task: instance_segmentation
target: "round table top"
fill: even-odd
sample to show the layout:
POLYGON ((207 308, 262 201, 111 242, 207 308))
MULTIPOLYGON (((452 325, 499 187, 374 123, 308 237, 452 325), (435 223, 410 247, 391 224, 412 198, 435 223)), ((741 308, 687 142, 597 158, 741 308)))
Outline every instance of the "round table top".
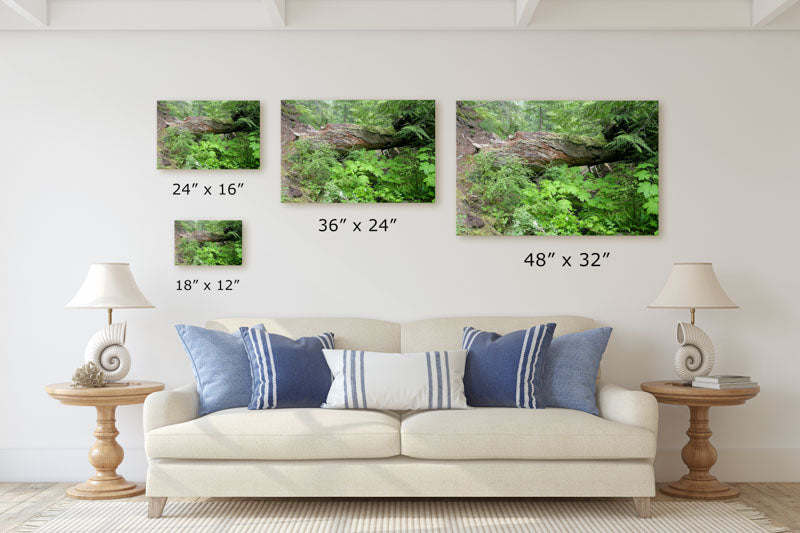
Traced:
POLYGON ((52 397, 68 405, 85 405, 89 406, 110 405, 126 405, 142 403, 149 394, 162 390, 166 387, 162 382, 148 381, 129 381, 118 384, 112 384, 97 388, 81 387, 74 387, 68 382, 52 384, 46 387, 46 392, 52 397))
POLYGON ((760 387, 737 389, 708 389, 683 385, 681 381, 653 381, 641 383, 641 390, 653 394, 660 403, 693 406, 722 406, 742 404, 759 394, 760 387))

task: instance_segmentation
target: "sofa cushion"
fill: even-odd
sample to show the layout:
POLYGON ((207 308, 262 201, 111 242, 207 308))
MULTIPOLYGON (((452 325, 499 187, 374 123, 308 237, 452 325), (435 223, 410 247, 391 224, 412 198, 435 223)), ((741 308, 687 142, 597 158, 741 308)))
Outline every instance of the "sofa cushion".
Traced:
POLYGON ((553 340, 548 351, 542 374, 542 389, 546 407, 558 407, 583 411, 597 416, 599 412, 596 403, 596 382, 600 364, 612 331, 611 327, 602 327, 581 332, 561 336, 553 340))
MULTIPOLYGON (((216 411, 247 406, 250 400, 252 378, 247 352, 239 331, 232 334, 189 325, 175 325, 176 329, 191 361, 199 398, 198 412, 202 416, 216 411)), ((260 324, 254 327, 263 331, 264 326, 260 324)))
POLYGON ((250 328, 242 327, 240 332, 249 360, 252 379, 251 397, 248 408, 252 410, 261 409, 319 407, 324 402, 331 383, 331 373, 323 356, 323 348, 334 348, 334 334, 330 332, 308 337, 302 337, 296 340, 255 327, 250 328))
POLYGON ((541 409, 491 408, 477 408, 466 411, 428 411, 403 414, 401 422, 401 453, 406 456, 422 459, 595 459, 654 458, 656 449, 656 438, 652 432, 644 428, 617 423, 580 411, 556 408, 541 409))
POLYGON ((152 430, 146 435, 146 451, 149 458, 300 460, 311 459, 374 458, 392 457, 399 454, 399 415, 391 412, 368 410, 331 410, 316 408, 294 408, 267 410, 249 410, 244 407, 216 412, 197 419, 152 430))
POLYGON ((346 409, 380 409, 403 410, 438 409, 467 409, 463 380, 467 352, 463 350, 419 352, 403 354, 365 351, 324 349, 323 354, 334 379, 323 408, 346 409))
POLYGON ((478 407, 514 407, 536 409, 545 407, 544 398, 541 384, 542 369, 545 363, 545 358, 556 327, 556 323, 547 323, 501 335, 496 333, 483 331, 469 326, 464 328, 462 348, 468 351, 464 377, 464 387, 468 405, 478 407))

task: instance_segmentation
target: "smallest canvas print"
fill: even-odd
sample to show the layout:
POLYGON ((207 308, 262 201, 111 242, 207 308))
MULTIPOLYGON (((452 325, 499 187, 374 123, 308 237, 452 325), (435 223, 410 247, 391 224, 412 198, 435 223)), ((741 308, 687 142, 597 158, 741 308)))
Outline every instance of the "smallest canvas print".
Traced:
POLYGON ((175 254, 175 265, 207 266, 212 265, 242 265, 242 220, 179 220, 174 222, 175 254))
POLYGON ((182 101, 157 101, 157 169, 260 169, 260 101, 219 100, 202 100, 182 101))

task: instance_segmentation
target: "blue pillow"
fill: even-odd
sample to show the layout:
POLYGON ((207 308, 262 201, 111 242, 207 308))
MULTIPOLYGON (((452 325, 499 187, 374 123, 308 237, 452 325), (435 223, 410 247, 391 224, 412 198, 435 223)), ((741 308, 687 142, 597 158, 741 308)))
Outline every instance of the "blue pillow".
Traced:
MULTIPOLYGON (((220 410, 247 406, 250 400, 251 382, 250 365, 240 332, 230 334, 226 332, 185 325, 177 325, 176 328, 186 351, 191 360, 200 402, 198 414, 202 416, 220 410)), ((264 325, 255 326, 263 331, 264 325)))
POLYGON ((579 410, 596 415, 600 414, 596 405, 595 386, 600 363, 612 331, 610 326, 561 336, 553 340, 548 351, 543 373, 543 388, 546 407, 558 407, 579 410))
POLYGON ((323 355, 322 349, 334 349, 334 333, 326 333, 313 337, 305 337, 295 340, 280 335, 267 333, 264 329, 242 327, 240 330, 248 356, 252 378, 252 385, 248 409, 258 409, 320 407, 325 401, 332 382, 332 375, 323 355))
POLYGON ((537 409, 545 407, 541 388, 542 384, 542 370, 545 358, 552 339, 556 324, 548 323, 523 330, 515 331, 502 336, 496 333, 485 332, 471 327, 464 328, 462 348, 468 351, 464 379, 465 392, 468 405, 484 407, 513 407, 537 409))

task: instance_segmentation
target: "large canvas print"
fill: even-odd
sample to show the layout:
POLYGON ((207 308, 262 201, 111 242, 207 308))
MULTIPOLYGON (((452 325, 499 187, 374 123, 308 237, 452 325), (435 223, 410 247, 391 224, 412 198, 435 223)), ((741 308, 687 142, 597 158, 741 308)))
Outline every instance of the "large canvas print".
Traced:
POLYGON ((462 235, 657 235, 659 228, 659 105, 657 101, 458 101, 457 109, 457 234, 462 235))
POLYGON ((242 265, 242 220, 176 220, 174 224, 175 265, 209 266, 214 265, 242 265))
POLYGON ((157 101, 157 169, 260 169, 260 101, 212 100, 195 100, 191 101, 157 101))
POLYGON ((281 121, 282 162, 281 169, 281 196, 283 202, 358 203, 420 203, 433 202, 435 198, 435 102, 431 100, 287 100, 282 102, 281 121))

